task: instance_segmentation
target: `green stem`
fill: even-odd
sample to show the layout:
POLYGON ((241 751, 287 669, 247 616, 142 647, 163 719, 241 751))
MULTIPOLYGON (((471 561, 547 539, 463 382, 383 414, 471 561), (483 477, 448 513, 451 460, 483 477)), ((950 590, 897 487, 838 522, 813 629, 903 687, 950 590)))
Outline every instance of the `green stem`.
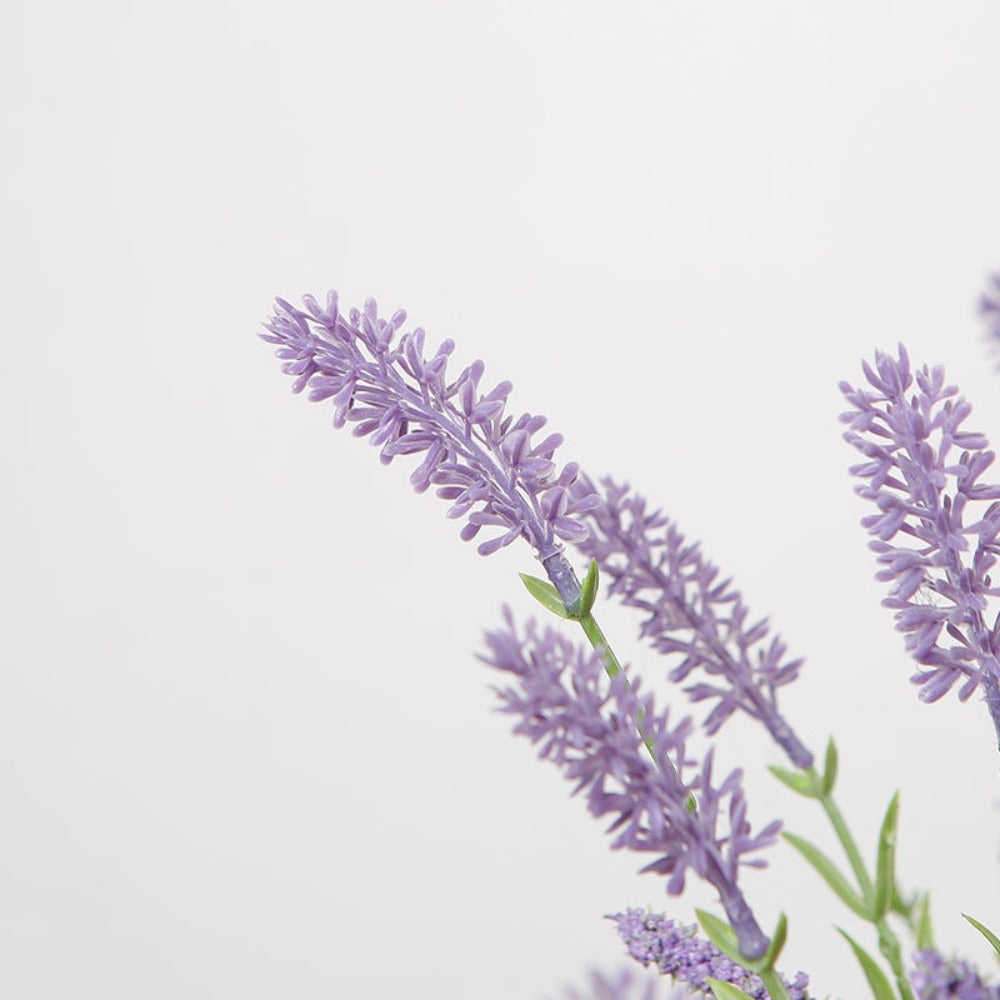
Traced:
MULTIPOLYGON (((856 878, 863 897, 870 905, 874 897, 873 883, 867 871, 859 850, 843 816, 830 793, 823 793, 818 797, 835 831, 856 878)), ((905 972, 899 940, 889 925, 886 917, 871 921, 877 930, 880 951, 890 964, 902 1000, 915 1000, 905 972)), ((811 768, 810 773, 819 778, 811 768)), ((821 783, 817 781, 817 787, 821 787, 821 783)))

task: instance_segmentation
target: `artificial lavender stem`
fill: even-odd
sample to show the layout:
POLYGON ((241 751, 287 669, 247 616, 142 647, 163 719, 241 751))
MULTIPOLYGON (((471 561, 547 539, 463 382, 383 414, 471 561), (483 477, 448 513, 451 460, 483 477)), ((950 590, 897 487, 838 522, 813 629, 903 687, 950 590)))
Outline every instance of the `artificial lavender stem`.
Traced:
POLYGON ((542 564, 550 580, 557 591, 566 609, 572 609, 579 604, 582 592, 579 580, 573 568, 561 551, 542 558, 542 564))

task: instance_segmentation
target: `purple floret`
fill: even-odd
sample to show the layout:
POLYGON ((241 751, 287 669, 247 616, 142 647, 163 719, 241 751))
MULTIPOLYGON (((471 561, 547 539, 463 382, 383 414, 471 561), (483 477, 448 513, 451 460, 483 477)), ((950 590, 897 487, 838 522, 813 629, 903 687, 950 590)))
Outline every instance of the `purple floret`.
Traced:
POLYGON ((513 685, 495 689, 503 712, 516 716, 514 731, 540 745, 540 756, 557 764, 575 785, 574 794, 585 791, 591 815, 611 817, 612 847, 654 854, 656 858, 642 870, 668 876, 667 892, 678 895, 683 889, 688 868, 715 887, 744 954, 758 958, 768 945, 736 882, 739 865, 762 867, 765 861, 746 857, 775 842, 781 824, 775 821, 756 834, 751 831, 741 784, 741 771, 735 770, 719 784, 713 784, 713 755, 711 749, 700 765, 687 755, 686 742, 693 728, 689 717, 671 727, 667 710, 658 710, 650 693, 640 696, 636 682, 631 685, 623 672, 609 678, 600 654, 575 644, 552 629, 539 630, 532 621, 520 636, 509 611, 505 609, 506 628, 486 635, 487 653, 481 660, 513 677, 513 685), (689 808, 692 797, 698 802, 696 812, 689 808))
MULTIPOLYGON (((697 936, 697 926, 679 924, 663 915, 634 908, 611 916, 630 956, 646 967, 653 964, 663 976, 671 976, 674 982, 684 983, 700 997, 714 997, 707 982, 708 978, 732 984, 755 1000, 767 1000, 769 994, 761 978, 727 957, 710 942, 697 936)), ((805 973, 799 972, 792 981, 781 977, 791 1000, 807 1000, 809 979, 805 973)))
POLYGON ((262 337, 276 346, 285 372, 295 377, 293 392, 309 389, 310 400, 332 400, 336 428, 352 422, 356 436, 369 438, 386 465, 399 455, 422 455, 422 460, 409 479, 419 493, 434 485, 437 495, 451 503, 448 517, 465 519, 460 537, 471 541, 484 527, 500 530, 477 547, 486 556, 522 537, 532 545, 567 605, 579 597, 579 584, 561 553, 561 541, 580 542, 588 533, 581 516, 599 501, 577 490, 570 494, 579 470, 573 462, 559 469, 553 459, 563 437, 553 433, 536 440, 547 418, 526 413, 517 418, 504 414, 512 383, 503 381, 485 393, 479 389, 485 366, 476 360, 450 382, 445 371, 455 343, 448 339, 429 357, 425 355, 425 332, 419 327, 395 339, 407 316, 399 310, 388 319, 379 317, 374 299, 367 300, 363 309, 341 314, 336 292, 329 292, 324 308, 310 295, 303 296, 305 312, 280 299, 262 337))
POLYGON ((1000 347, 1000 271, 990 277, 988 285, 979 302, 979 313, 985 322, 987 336, 993 343, 995 347, 1000 347))
POLYGON ((946 386, 943 368, 924 368, 912 373, 906 350, 900 345, 898 359, 878 351, 874 367, 863 365, 870 388, 857 389, 845 382, 839 386, 853 408, 840 418, 850 426, 844 437, 867 458, 850 469, 861 481, 855 491, 879 510, 861 520, 881 568, 875 578, 890 583, 890 593, 883 603, 895 611, 896 626, 906 637, 906 648, 921 667, 911 678, 921 687, 920 698, 933 703, 958 683, 959 699, 966 700, 981 685, 1000 737, 1000 617, 991 610, 991 600, 1000 594, 990 574, 1000 552, 1000 486, 979 481, 994 460, 984 435, 961 429, 972 408, 953 386, 946 386))
POLYGON ((975 968, 969 963, 956 959, 948 959, 930 948, 914 953, 914 969, 909 975, 917 1000, 945 1000, 950 997, 959 1000, 1000 1000, 1000 986, 989 986, 983 981, 975 968))
MULTIPOLYGON (((739 592, 704 557, 698 544, 687 541, 676 525, 660 511, 648 508, 645 500, 625 486, 605 478, 600 502, 587 516, 591 533, 576 545, 581 552, 597 561, 604 579, 612 581, 609 591, 627 606, 639 609, 647 615, 640 632, 660 654, 674 657, 676 664, 668 675, 673 682, 683 682, 698 672, 702 677, 684 689, 693 702, 710 701, 713 707, 703 723, 711 736, 738 710, 761 722, 798 767, 811 767, 813 757, 778 711, 777 689, 796 680, 803 660, 786 657, 786 646, 779 636, 771 634, 766 618, 753 622, 739 592)), ((581 475, 575 487, 584 496, 596 492, 591 482, 581 475)))

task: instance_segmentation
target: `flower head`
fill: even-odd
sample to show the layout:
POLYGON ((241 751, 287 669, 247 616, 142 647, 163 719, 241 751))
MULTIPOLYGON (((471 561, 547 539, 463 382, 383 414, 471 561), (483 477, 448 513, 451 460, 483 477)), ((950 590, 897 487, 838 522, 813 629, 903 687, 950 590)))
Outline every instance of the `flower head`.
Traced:
MULTIPOLYGON (((766 618, 753 622, 739 592, 704 557, 698 544, 687 541, 676 525, 628 487, 605 478, 599 504, 588 514, 589 535, 575 544, 584 554, 598 562, 603 578, 611 580, 610 591, 626 606, 637 608, 647 615, 640 631, 659 653, 677 658, 669 678, 680 683, 697 673, 702 676, 684 689, 693 702, 708 701, 713 705, 703 724, 712 736, 734 712, 741 711, 761 722, 798 767, 809 767, 814 759, 777 710, 777 689, 796 680, 803 660, 788 658, 786 644, 770 632, 766 618)), ((583 496, 596 492, 590 481, 582 475, 574 487, 583 496)))
MULTIPOLYGON (((668 975, 696 991, 695 996, 710 997, 714 996, 707 982, 708 978, 732 984, 755 1000, 767 1000, 768 993, 760 977, 728 958, 710 942, 697 936, 697 926, 679 924, 663 915, 633 908, 611 916, 630 956, 646 967, 652 964, 664 975, 668 975)), ((782 977, 791 1000, 806 1000, 809 977, 800 971, 792 982, 782 977)))
POLYGON ((370 439, 386 465, 399 455, 419 455, 423 458, 409 479, 419 493, 436 486, 437 495, 451 502, 449 517, 466 519, 461 538, 471 540, 484 528, 499 528, 499 533, 479 544, 479 553, 488 555, 519 538, 527 539, 543 562, 558 560, 560 541, 580 541, 588 532, 580 517, 598 501, 571 489, 579 470, 572 462, 558 469, 553 458, 563 438, 558 433, 535 439, 546 423, 545 417, 525 413, 516 419, 504 413, 512 384, 504 380, 486 392, 480 390, 485 365, 477 360, 449 381, 446 368, 455 343, 447 339, 430 357, 425 352, 425 333, 420 327, 396 337, 407 315, 399 310, 387 319, 379 317, 375 300, 367 300, 363 309, 341 313, 336 292, 329 292, 324 308, 310 295, 303 296, 304 311, 280 299, 262 337, 275 344, 285 372, 295 377, 293 391, 309 390, 310 400, 333 400, 335 427, 354 424, 354 435, 370 439))
POLYGON ((995 347, 1000 347, 1000 271, 990 277, 989 284, 979 300, 979 312, 986 324, 986 335, 993 342, 995 347))
POLYGON ((514 731, 540 745, 540 756, 555 763, 575 785, 574 794, 585 792, 589 810, 595 817, 609 816, 612 846, 656 855, 644 869, 668 876, 667 892, 678 895, 683 889, 688 868, 715 887, 744 954, 758 958, 767 944, 736 883, 739 865, 762 867, 763 860, 748 857, 774 842, 781 825, 775 821, 756 834, 751 831, 741 785, 741 772, 736 769, 717 785, 714 781, 711 749, 700 764, 688 756, 685 743, 693 727, 688 717, 671 726, 668 711, 658 711, 651 694, 640 695, 637 682, 628 683, 624 671, 609 678, 599 654, 578 646, 551 629, 540 631, 532 621, 519 636, 509 610, 505 610, 506 628, 486 635, 487 653, 480 659, 513 678, 511 686, 496 689, 501 711, 517 717, 514 731), (693 795, 698 810, 688 807, 693 795))
POLYGON ((913 957, 914 965, 910 978, 917 1000, 945 1000, 950 997, 959 1000, 1000 1000, 1000 986, 989 986, 985 984, 974 967, 965 961, 946 958, 934 950, 926 949, 915 952, 913 957))
POLYGON ((844 438, 866 457, 850 469, 861 481, 855 491, 877 507, 877 512, 862 519, 880 568, 875 578, 891 583, 889 595, 882 603, 894 610, 897 628, 906 636, 906 647, 921 667, 911 679, 921 686, 920 698, 932 703, 960 683, 959 697, 966 700, 981 683, 1000 733, 1000 616, 989 622, 990 600, 1000 594, 990 575, 1000 549, 1000 486, 979 482, 995 458, 984 435, 962 428, 972 406, 944 381, 944 369, 924 367, 913 373, 906 350, 900 345, 898 359, 878 352, 874 367, 862 365, 870 388, 856 388, 845 382, 839 387, 853 407, 840 418, 850 426, 844 438))
POLYGON ((691 994, 687 990, 676 989, 665 995, 658 989, 655 980, 641 981, 630 969, 623 969, 614 975, 607 975, 595 970, 590 973, 589 980, 586 989, 567 988, 563 992, 559 1000, 691 1000, 704 994, 691 994))

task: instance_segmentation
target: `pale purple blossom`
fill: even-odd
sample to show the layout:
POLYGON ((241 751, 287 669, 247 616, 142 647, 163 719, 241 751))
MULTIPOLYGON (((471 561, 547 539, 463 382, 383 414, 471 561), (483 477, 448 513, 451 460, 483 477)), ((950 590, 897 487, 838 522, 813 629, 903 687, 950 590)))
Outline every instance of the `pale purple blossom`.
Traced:
POLYGON ((981 296, 979 304, 979 313, 985 322, 987 336, 993 343, 994 347, 1000 348, 1000 271, 990 276, 987 288, 981 296))
POLYGON ((736 882, 739 865, 763 867, 764 860, 747 857, 775 841, 781 823, 773 822, 758 833, 751 832, 738 769, 718 784, 714 783, 711 749, 700 765, 687 755, 686 742, 693 728, 689 717, 671 727, 667 710, 658 710, 651 694, 640 695, 638 682, 629 682, 624 671, 608 678, 601 656, 548 628, 541 630, 531 621, 519 635, 509 610, 505 609, 506 628, 486 634, 487 653, 479 658, 510 676, 512 685, 495 689, 501 703, 500 711, 516 716, 514 731, 540 745, 540 756, 555 763, 575 785, 574 794, 585 791, 590 814, 611 817, 612 846, 656 855, 643 870, 667 876, 667 892, 676 895, 683 890, 688 869, 714 886, 745 955, 758 958, 768 945, 736 882))
POLYGON ((623 969, 612 975, 606 975, 596 970, 591 972, 586 988, 566 987, 558 1000, 690 1000, 702 997, 702 993, 694 994, 680 988, 674 989, 665 995, 654 980, 642 980, 630 969, 623 969))
POLYGON ((917 1000, 945 1000, 952 997, 958 1000, 1000 1000, 1000 986, 990 986, 983 981, 974 966, 962 960, 946 958, 936 951, 925 949, 916 952, 913 957, 914 967, 909 977, 917 1000))
MULTIPOLYGON (((638 908, 610 916, 631 957, 646 967, 652 965, 663 975, 688 986, 700 997, 713 997, 707 982, 708 978, 732 984, 755 1000, 768 1000, 769 994, 761 978, 733 961, 721 952, 709 941, 698 936, 696 926, 680 924, 662 914, 651 913, 638 908)), ((800 971, 793 980, 781 977, 791 1000, 807 1000, 809 977, 800 971)))
MULTIPOLYGON (((796 765, 803 768, 811 766, 813 758, 778 710, 777 689, 796 680, 803 660, 788 658, 786 644, 770 631, 767 619, 752 620, 738 590, 704 557, 698 544, 689 542, 671 520, 628 487, 605 478, 600 503, 588 514, 589 535, 575 544, 581 552, 597 561, 604 579, 611 581, 609 591, 623 604, 646 613, 640 632, 660 654, 676 658, 668 678, 680 684, 696 674, 700 677, 684 689, 692 702, 710 701, 713 707, 703 722, 709 735, 713 735, 733 713, 740 710, 763 725, 796 765)), ((583 497, 595 493, 592 483, 581 475, 574 487, 583 497)))
POLYGON ((425 353, 425 332, 419 327, 396 338, 407 316, 400 310, 387 319, 379 317, 375 301, 369 298, 362 309, 341 313, 336 292, 329 292, 324 308, 310 295, 303 296, 304 311, 280 299, 262 337, 275 345, 285 373, 294 376, 293 391, 309 390, 310 400, 332 400, 335 426, 354 424, 354 435, 370 439, 386 465, 399 455, 422 456, 409 479, 419 493, 435 486, 437 495, 451 503, 448 517, 465 519, 460 537, 470 541, 485 527, 499 532, 478 545, 480 554, 488 555, 522 537, 531 544, 567 606, 579 597, 579 583, 561 551, 560 541, 581 541, 588 533, 581 516, 598 501, 572 488, 579 469, 573 462, 558 468, 553 458, 563 436, 552 433, 538 439, 547 418, 526 413, 516 418, 505 413, 511 382, 503 381, 486 391, 480 389, 485 364, 477 360, 449 380, 446 368, 455 343, 446 339, 432 355, 425 353))
POLYGON ((991 609, 991 600, 1000 594, 990 575, 1000 552, 1000 486, 979 482, 995 458, 984 435, 962 428, 972 406, 946 383, 942 367, 912 371, 906 350, 900 345, 898 359, 878 351, 874 366, 862 365, 870 388, 856 388, 845 382, 839 386, 853 408, 840 418, 850 426, 844 436, 866 459, 850 469, 861 481, 855 492, 876 505, 878 512, 862 519, 880 568, 875 577, 890 584, 889 596, 882 602, 895 611, 896 626, 906 637, 906 648, 921 667, 913 676, 923 700, 933 703, 958 683, 960 699, 965 700, 981 685, 1000 737, 1000 618, 991 609))

